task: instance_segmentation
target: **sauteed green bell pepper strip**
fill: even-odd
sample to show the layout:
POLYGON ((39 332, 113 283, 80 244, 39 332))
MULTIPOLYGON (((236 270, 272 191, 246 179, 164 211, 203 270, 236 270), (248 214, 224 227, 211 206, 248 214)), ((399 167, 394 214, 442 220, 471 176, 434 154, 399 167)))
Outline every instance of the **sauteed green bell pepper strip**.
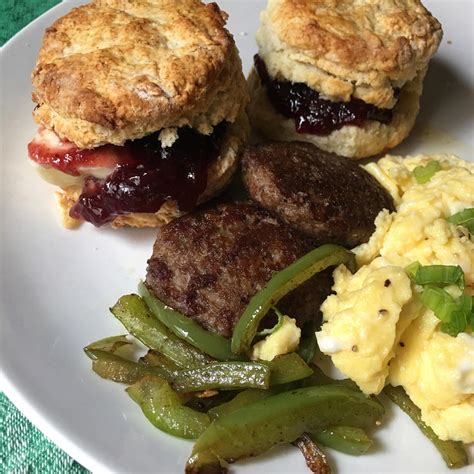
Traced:
POLYGON ((101 339, 97 341, 93 342, 84 348, 84 352, 92 359, 96 358, 89 352, 94 350, 98 350, 105 351, 113 353, 121 347, 132 344, 127 338, 127 335, 120 335, 118 336, 113 336, 101 339))
POLYGON ((190 318, 171 308, 152 295, 148 290, 143 282, 139 282, 139 292, 152 313, 172 332, 177 336, 201 351, 218 360, 222 361, 231 359, 233 356, 230 346, 230 340, 218 334, 207 331, 190 318))
POLYGON ((332 385, 292 390, 269 397, 237 410, 214 421, 195 443, 191 457, 188 461, 187 472, 197 472, 209 463, 216 464, 212 460, 228 461, 257 455, 266 451, 276 444, 293 442, 304 433, 319 430, 335 425, 352 426, 366 429, 371 427, 384 415, 384 406, 376 400, 366 397, 360 392, 337 385, 332 385))
POLYGON ((314 431, 308 434, 313 440, 325 446, 347 454, 358 456, 366 453, 373 443, 373 442, 367 435, 363 429, 349 426, 335 426, 318 431, 314 431))
POLYGON ((121 322, 130 333, 148 347, 157 351, 169 358, 182 368, 189 368, 202 366, 213 362, 214 360, 197 349, 173 334, 155 317, 150 312, 144 301, 136 294, 122 296, 110 310, 115 317, 121 322))
POLYGON ((334 379, 328 376, 323 372, 321 368, 313 364, 311 366, 313 374, 305 379, 304 379, 302 383, 304 387, 318 386, 325 385, 341 385, 346 387, 360 392, 360 390, 355 382, 348 378, 344 379, 334 379))
POLYGON ((126 389, 129 395, 141 408, 143 412, 150 422, 159 429, 172 435, 189 439, 194 439, 201 435, 210 423, 210 419, 208 415, 204 413, 198 412, 188 407, 183 404, 184 400, 176 393, 166 381, 157 377, 146 377, 126 389))
POLYGON ((210 415, 211 420, 215 420, 253 403, 261 400, 277 393, 271 389, 267 390, 251 389, 246 389, 239 393, 231 400, 218 406, 211 408, 208 412, 209 417, 210 415))
POLYGON ((271 372, 270 368, 265 365, 252 362, 240 362, 230 361, 210 364, 203 367, 184 370, 177 373, 173 380, 172 384, 174 389, 180 392, 188 392, 213 389, 227 389, 256 388, 267 389, 270 385, 270 376, 271 372))
MULTIPOLYGON (((373 442, 367 435, 363 429, 347 426, 336 426, 308 433, 314 441, 323 445, 347 454, 354 455, 362 455, 369 449, 373 442)), ((231 413, 241 408, 278 393, 276 389, 265 390, 249 389, 241 392, 230 401, 210 409, 208 413, 212 421, 231 413)))
POLYGON ((120 383, 128 384, 132 384, 136 382, 146 375, 154 375, 167 378, 168 374, 159 367, 146 366, 123 358, 113 353, 96 349, 89 349, 87 355, 93 360, 92 365, 93 371, 103 378, 120 383))
POLYGON ((319 329, 321 324, 320 321, 309 321, 303 326, 302 331, 300 342, 297 350, 302 359, 309 365, 314 359, 319 350, 315 332, 319 329))
POLYGON ((468 457, 463 443, 454 441, 442 441, 427 424, 422 420, 420 408, 413 403, 402 387, 394 387, 388 384, 383 391, 391 401, 398 405, 405 413, 409 415, 426 437, 432 442, 443 458, 448 468, 453 469, 462 467, 468 465, 468 457))
POLYGON ((354 254, 340 246, 327 244, 320 247, 310 252, 286 268, 274 274, 270 281, 252 299, 234 328, 231 344, 233 354, 242 354, 248 351, 256 334, 261 320, 267 313, 281 298, 317 273, 329 267, 345 263, 351 271, 355 271, 356 267, 354 254))
POLYGON ((311 375, 313 371, 296 352, 278 356, 270 361, 266 361, 260 360, 256 362, 265 365, 271 369, 270 384, 272 386, 283 384, 303 379, 311 375))
POLYGON ((182 369, 170 359, 164 356, 164 355, 152 350, 149 350, 146 355, 139 359, 139 363, 148 366, 159 367, 163 372, 167 376, 163 376, 166 380, 170 380, 182 369))

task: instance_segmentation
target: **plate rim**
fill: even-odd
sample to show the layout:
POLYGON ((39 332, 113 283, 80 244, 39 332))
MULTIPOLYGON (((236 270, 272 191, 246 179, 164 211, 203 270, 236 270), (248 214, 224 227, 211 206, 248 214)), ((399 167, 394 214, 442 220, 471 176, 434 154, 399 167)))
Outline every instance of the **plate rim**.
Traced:
MULTIPOLYGON (((99 472, 112 473, 117 471, 111 469, 98 457, 90 454, 85 450, 81 448, 81 444, 75 442, 73 437, 62 434, 58 424, 54 419, 43 414, 34 399, 26 395, 15 386, 15 375, 11 373, 8 377, 0 360, 0 389, 31 423, 37 427, 47 438, 85 468, 93 472, 99 472)), ((26 25, 7 41, 0 49, 0 64, 8 53, 12 45, 17 41, 21 41, 21 36, 30 29, 35 27, 47 16, 54 16, 58 10, 63 10, 66 12, 70 9, 75 7, 85 2, 78 0, 64 0, 43 13, 26 25)), ((7 309, 5 304, 2 300, 0 308, 7 309)), ((3 172, 3 167, 0 167, 0 177, 3 172)), ((2 86, 1 94, 6 93, 2 86)), ((0 118, 0 123, 3 122, 3 114, 0 118)), ((240 0, 230 0, 238 2, 240 0)))

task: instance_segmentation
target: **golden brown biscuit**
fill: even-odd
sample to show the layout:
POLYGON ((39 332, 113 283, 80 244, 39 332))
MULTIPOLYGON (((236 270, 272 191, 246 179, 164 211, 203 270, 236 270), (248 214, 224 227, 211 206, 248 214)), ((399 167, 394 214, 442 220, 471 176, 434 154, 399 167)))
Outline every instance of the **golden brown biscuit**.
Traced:
POLYGON ((266 63, 271 76, 304 83, 334 101, 349 101, 351 96, 380 107, 392 108, 395 102, 393 89, 399 87, 414 79, 418 72, 426 68, 428 62, 437 49, 442 36, 441 25, 426 9, 419 0, 381 0, 377 1, 329 0, 269 0, 267 9, 261 14, 261 25, 257 35, 260 55, 266 63))
MULTIPOLYGON (((63 225, 72 228, 82 222, 71 217, 69 211, 78 200, 86 186, 98 185, 127 161, 127 166, 140 167, 143 142, 132 144, 128 140, 137 140, 155 132, 162 148, 172 147, 182 128, 189 127, 204 135, 211 135, 215 126, 224 122, 228 124, 217 159, 208 165, 207 187, 201 195, 195 197, 198 204, 214 196, 229 182, 237 166, 239 153, 249 133, 248 119, 245 110, 249 97, 239 55, 232 36, 224 27, 228 16, 213 3, 207 5, 198 0, 94 0, 89 4, 74 9, 47 29, 32 78, 34 87, 33 99, 39 104, 34 112, 35 120, 43 126, 31 144, 30 157, 47 179, 62 188, 56 195, 63 225)), ((176 193, 169 191, 168 198, 157 212, 126 212, 127 207, 134 209, 121 187, 130 185, 117 181, 118 190, 112 199, 125 200, 119 216, 111 222, 112 227, 131 226, 139 227, 161 225, 180 215, 179 199, 187 190, 176 184, 176 193)), ((87 197, 81 210, 72 212, 75 217, 81 216, 98 226, 110 221, 106 204, 100 204, 89 214, 87 197)), ((142 167, 133 184, 139 190, 142 177, 148 172, 142 167)), ((157 178, 157 183, 169 179, 165 174, 157 178)), ((148 209, 145 199, 138 208, 148 209)))
POLYGON ((351 125, 347 125, 332 132, 328 135, 302 134, 295 131, 294 119, 288 119, 282 116, 275 111, 254 69, 253 68, 248 78, 249 88, 253 98, 249 108, 249 117, 252 123, 261 134, 270 140, 289 141, 304 141, 315 144, 320 149, 353 159, 358 159, 379 154, 389 150, 397 145, 407 137, 413 127, 419 108, 419 99, 426 70, 421 71, 414 80, 407 83, 401 90, 399 99, 394 109, 394 115, 390 123, 386 124, 375 121, 369 121, 362 127, 351 125))
POLYGON ((418 113, 423 81, 430 58, 436 52, 442 37, 441 25, 418 0, 268 0, 268 6, 261 14, 257 40, 259 51, 258 68, 252 70, 248 81, 251 92, 250 118, 253 126, 270 139, 309 141, 324 150, 355 159, 376 155, 395 147, 410 133, 418 113))
POLYGON ((32 78, 34 87, 33 99, 39 104, 34 113, 36 121, 52 129, 61 137, 73 142, 80 148, 90 148, 109 143, 121 145, 128 139, 140 138, 162 128, 188 125, 208 134, 222 119, 232 123, 241 110, 247 94, 239 57, 232 37, 224 27, 227 16, 214 4, 205 5, 197 0, 96 0, 91 3, 75 9, 55 22, 47 31, 32 78))

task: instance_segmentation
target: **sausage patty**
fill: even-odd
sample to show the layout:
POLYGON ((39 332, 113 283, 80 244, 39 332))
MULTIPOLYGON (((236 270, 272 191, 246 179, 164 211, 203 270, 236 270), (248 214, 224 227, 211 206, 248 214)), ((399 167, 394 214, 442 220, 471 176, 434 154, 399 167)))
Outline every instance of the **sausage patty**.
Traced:
MULTIPOLYGON (((230 338, 234 327, 250 300, 270 279, 273 273, 284 268, 314 248, 313 242, 287 226, 267 211, 252 203, 223 204, 181 217, 160 228, 154 245, 152 257, 148 261, 146 284, 152 293, 166 304, 195 320, 208 330, 230 338)), ((277 303, 280 310, 296 318, 300 325, 305 321, 319 317, 319 306, 330 291, 331 281, 330 272, 325 272, 312 278, 277 303)))
POLYGON ((345 158, 325 152, 308 143, 296 142, 271 142, 248 148, 244 154, 242 166, 243 180, 251 197, 265 208, 276 213, 283 221, 321 243, 336 243, 350 247, 366 242, 375 229, 374 219, 382 208, 394 210, 392 198, 384 188, 368 173, 355 163, 345 158))

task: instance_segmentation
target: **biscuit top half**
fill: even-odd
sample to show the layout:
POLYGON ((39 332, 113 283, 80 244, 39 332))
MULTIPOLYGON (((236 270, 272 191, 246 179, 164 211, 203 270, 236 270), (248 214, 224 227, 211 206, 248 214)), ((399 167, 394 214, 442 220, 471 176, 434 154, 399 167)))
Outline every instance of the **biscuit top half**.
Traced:
POLYGON ((106 143, 123 144, 124 140, 138 138, 164 128, 188 125, 196 128, 203 133, 209 133, 215 125, 223 120, 234 121, 244 104, 247 95, 239 56, 232 37, 225 27, 227 15, 214 4, 205 5, 197 0, 96 0, 91 3, 75 9, 59 19, 47 30, 32 77, 34 89, 33 99, 38 105, 33 114, 37 122, 55 130, 57 134, 83 148, 90 148, 106 143))
POLYGON ((257 37, 261 56, 266 61, 270 74, 275 77, 281 76, 295 82, 303 82, 322 93, 330 99, 347 101, 352 96, 381 107, 392 107, 395 101, 393 89, 401 87, 425 69, 430 59, 437 49, 442 37, 441 25, 426 9, 419 0, 269 0, 267 9, 261 14, 261 25, 257 37))

